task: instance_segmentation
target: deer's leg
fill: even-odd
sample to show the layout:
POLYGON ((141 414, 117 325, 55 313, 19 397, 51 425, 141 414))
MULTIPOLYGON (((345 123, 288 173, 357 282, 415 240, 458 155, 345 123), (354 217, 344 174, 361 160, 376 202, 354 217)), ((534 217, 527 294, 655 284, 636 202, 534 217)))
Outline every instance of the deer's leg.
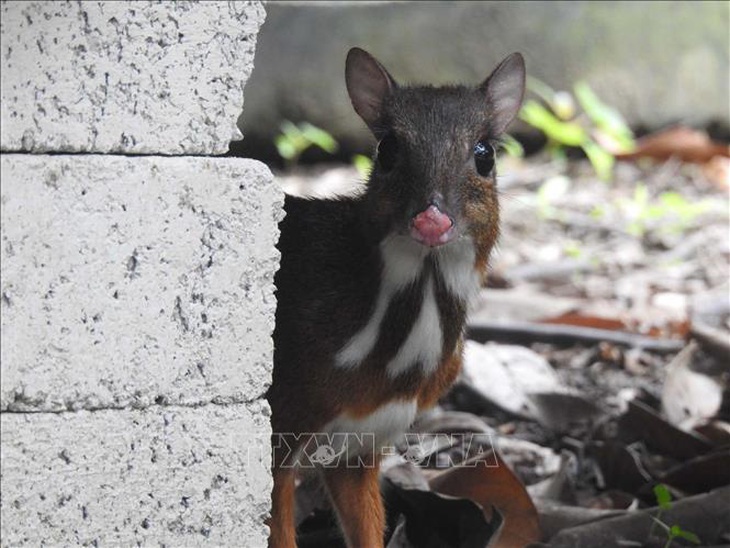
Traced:
POLYGON ((295 508, 294 492, 295 488, 295 469, 291 467, 276 466, 273 470, 274 485, 272 493, 272 511, 269 523, 270 529, 269 548, 296 548, 296 540, 294 520, 295 508))
POLYGON ((335 468, 322 468, 322 474, 349 548, 382 548, 385 523, 385 514, 380 492, 378 478, 379 462, 375 458, 371 462, 362 463, 358 466, 348 467, 346 462, 335 468))

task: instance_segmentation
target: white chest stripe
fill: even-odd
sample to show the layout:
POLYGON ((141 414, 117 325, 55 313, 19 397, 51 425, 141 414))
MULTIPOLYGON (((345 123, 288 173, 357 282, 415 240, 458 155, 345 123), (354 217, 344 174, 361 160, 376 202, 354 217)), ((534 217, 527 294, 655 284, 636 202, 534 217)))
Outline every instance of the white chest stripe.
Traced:
POLYGON ((405 341, 399 349, 397 355, 387 364, 386 371, 392 379, 405 372, 416 363, 420 363, 424 374, 431 374, 438 365, 441 356, 443 345, 443 336, 440 318, 435 296, 433 279, 429 278, 425 287, 420 311, 418 317, 405 341))
POLYGON ((419 244, 414 245, 413 241, 408 237, 395 236, 387 238, 380 245, 383 266, 382 279, 374 311, 367 324, 349 340, 336 356, 336 365, 345 368, 353 368, 360 364, 372 351, 377 341, 381 324, 392 298, 397 292, 411 284, 416 280, 422 269, 424 260, 428 252, 427 248, 419 244))
POLYGON ((336 356, 336 365, 345 368, 353 368, 360 364, 374 348, 379 334, 380 326, 388 307, 392 293, 382 288, 379 293, 375 309, 367 324, 357 334, 352 337, 336 356))

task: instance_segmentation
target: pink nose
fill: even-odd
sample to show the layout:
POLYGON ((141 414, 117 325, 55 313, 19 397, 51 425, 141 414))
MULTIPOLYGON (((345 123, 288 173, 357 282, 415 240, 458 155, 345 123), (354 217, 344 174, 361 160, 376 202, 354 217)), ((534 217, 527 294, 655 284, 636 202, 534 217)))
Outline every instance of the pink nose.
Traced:
POLYGON ((431 205, 425 210, 415 216, 412 221, 411 226, 411 237, 422 244, 434 247, 445 244, 451 240, 454 234, 453 223, 450 217, 442 212, 437 206, 431 205))

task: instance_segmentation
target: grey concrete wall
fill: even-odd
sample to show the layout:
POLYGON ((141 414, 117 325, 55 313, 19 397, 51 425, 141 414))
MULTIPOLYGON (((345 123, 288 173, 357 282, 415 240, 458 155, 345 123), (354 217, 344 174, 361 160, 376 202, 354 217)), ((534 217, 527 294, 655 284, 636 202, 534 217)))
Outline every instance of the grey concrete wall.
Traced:
POLYGON ((266 469, 251 470, 266 460, 270 444, 268 436, 259 435, 269 427, 266 410, 260 401, 233 405, 193 407, 157 407, 141 409, 82 411, 71 413, 3 413, 0 417, 3 435, 2 546, 234 546, 265 546, 267 530, 261 523, 269 510, 270 479, 266 469))
POLYGON ((602 99, 616 108, 634 125, 654 129, 677 121, 700 126, 717 122, 730 129, 730 36, 728 32, 729 2, 626 1, 570 1, 418 2, 274 2, 267 8, 268 16, 260 35, 257 65, 252 75, 246 98, 251 107, 243 116, 242 125, 251 142, 271 143, 282 119, 306 120, 328 130, 344 143, 364 148, 371 142, 369 132, 351 108, 344 84, 344 60, 349 47, 360 46, 376 55, 400 82, 478 83, 509 53, 520 50, 526 57, 527 71, 557 89, 571 90, 576 81, 586 80, 602 99))
POLYGON ((268 529, 263 523, 270 506, 270 410, 263 396, 271 379, 277 229, 283 199, 266 166, 252 160, 216 157, 236 135, 235 123, 243 105, 243 88, 252 69, 257 30, 266 16, 260 3, 8 2, 2 4, 2 109, 0 229, 1 292, 0 397, 1 452, 0 531, 3 546, 74 545, 265 546, 268 529))
POLYGON ((235 124, 243 104, 243 87, 251 72, 257 32, 265 16, 262 6, 255 2, 76 2, 12 2, 2 3, 2 150, 66 152, 113 152, 159 154, 225 154, 230 140, 241 138, 235 124))

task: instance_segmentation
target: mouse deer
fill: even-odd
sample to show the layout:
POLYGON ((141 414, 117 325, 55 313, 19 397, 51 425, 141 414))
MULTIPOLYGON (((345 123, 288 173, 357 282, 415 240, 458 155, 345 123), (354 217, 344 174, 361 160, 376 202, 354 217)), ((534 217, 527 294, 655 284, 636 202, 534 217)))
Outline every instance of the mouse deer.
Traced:
POLYGON ((322 476, 348 548, 382 548, 385 520, 377 476, 383 449, 408 428, 419 411, 434 405, 454 381, 460 369, 467 310, 485 280, 489 255, 499 234, 499 209, 495 162, 496 141, 518 112, 524 95, 525 65, 519 52, 509 56, 478 86, 400 86, 378 61, 362 49, 352 48, 346 57, 345 80, 352 105, 377 140, 372 171, 363 193, 358 196, 316 200, 287 196, 279 243, 281 262, 276 278, 277 300, 273 383, 267 395, 272 409, 274 461, 270 547, 295 548, 294 503, 296 467, 312 467, 322 476))

